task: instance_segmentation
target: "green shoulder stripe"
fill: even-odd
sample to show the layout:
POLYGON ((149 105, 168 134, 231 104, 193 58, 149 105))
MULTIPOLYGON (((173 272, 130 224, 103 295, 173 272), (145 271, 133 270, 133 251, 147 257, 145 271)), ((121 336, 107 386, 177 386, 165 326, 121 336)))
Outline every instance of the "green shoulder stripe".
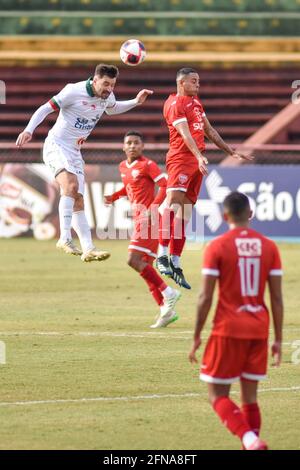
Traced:
POLYGON ((50 104, 54 110, 59 110, 60 108, 59 104, 57 102, 54 98, 51 98, 49 101, 50 104))

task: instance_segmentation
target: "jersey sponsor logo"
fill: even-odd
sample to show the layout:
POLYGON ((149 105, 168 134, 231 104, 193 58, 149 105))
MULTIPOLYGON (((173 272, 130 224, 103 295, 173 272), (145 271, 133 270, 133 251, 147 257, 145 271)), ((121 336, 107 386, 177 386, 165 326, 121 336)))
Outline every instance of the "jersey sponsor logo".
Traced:
POLYGON ((193 123, 193 127, 195 131, 199 131, 203 130, 203 123, 197 122, 198 123, 193 123))
POLYGON ((236 238, 235 241, 238 253, 238 256, 248 257, 257 256, 261 256, 262 252, 261 240, 260 239, 252 238, 236 238))
POLYGON ((76 120, 74 127, 77 129, 86 130, 90 131, 91 130, 95 127, 95 123, 91 124, 87 124, 89 123, 89 120, 85 118, 83 118, 77 117, 76 120))
POLYGON ((188 176, 184 174, 180 174, 178 177, 178 180, 180 184, 185 184, 188 180, 188 176))
POLYGON ((196 116, 199 121, 202 121, 202 118, 203 114, 201 109, 197 107, 194 107, 194 112, 196 116))

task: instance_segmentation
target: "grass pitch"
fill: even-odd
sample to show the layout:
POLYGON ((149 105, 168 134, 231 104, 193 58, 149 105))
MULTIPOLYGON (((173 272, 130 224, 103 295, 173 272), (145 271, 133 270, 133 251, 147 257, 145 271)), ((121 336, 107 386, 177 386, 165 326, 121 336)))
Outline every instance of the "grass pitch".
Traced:
MULTIPOLYGON (((0 365, 1 382, 0 393, 0 449, 240 449, 240 444, 219 422, 207 401, 206 385, 198 381, 198 368, 190 365, 187 358, 191 343, 196 301, 200 283, 201 250, 194 251, 186 250, 183 259, 186 275, 194 289, 185 291, 177 307, 181 319, 167 328, 153 331, 148 328, 153 322, 157 309, 141 278, 126 265, 127 242, 103 242, 100 246, 112 252, 112 257, 107 262, 84 264, 80 259, 56 252, 54 242, 39 242, 29 239, 2 240, 0 242, 0 288, 1 300, 0 323, 0 340, 6 345, 6 364, 0 365)), ((299 345, 294 343, 300 336, 299 245, 282 245, 281 250, 285 273, 284 290, 286 311, 284 341, 284 359, 281 368, 277 370, 270 368, 268 380, 262 383, 259 397, 263 415, 262 436, 273 449, 300 449, 299 429, 300 361, 299 345)), ((211 311, 204 336, 207 336, 212 317, 211 311)), ((236 384, 233 397, 238 400, 236 384)))

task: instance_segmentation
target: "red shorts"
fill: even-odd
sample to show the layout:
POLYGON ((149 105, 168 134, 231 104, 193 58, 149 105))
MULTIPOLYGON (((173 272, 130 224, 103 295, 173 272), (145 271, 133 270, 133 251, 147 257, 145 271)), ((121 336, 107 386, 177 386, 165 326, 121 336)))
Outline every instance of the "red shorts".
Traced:
POLYGON ((158 232, 156 228, 157 233, 153 233, 153 225, 151 228, 151 224, 148 224, 147 221, 144 223, 139 221, 135 221, 134 229, 128 250, 130 252, 134 251, 142 253, 145 255, 145 261, 148 261, 149 256, 153 262, 153 258, 156 258, 159 240, 158 239, 158 232))
POLYGON ((203 176, 198 167, 198 163, 193 155, 186 154, 182 157, 182 161, 179 162, 177 158, 176 161, 172 161, 167 162, 166 166, 168 175, 167 184, 167 192, 174 190, 184 191, 188 199, 194 204, 197 202, 198 196, 199 194, 203 176), (191 164, 187 163, 188 158, 194 158, 191 164))
POLYGON ((211 335, 208 340, 202 361, 200 379, 209 383, 226 384, 230 384, 240 379, 244 379, 256 381, 266 379, 268 348, 268 339, 243 339, 211 335))

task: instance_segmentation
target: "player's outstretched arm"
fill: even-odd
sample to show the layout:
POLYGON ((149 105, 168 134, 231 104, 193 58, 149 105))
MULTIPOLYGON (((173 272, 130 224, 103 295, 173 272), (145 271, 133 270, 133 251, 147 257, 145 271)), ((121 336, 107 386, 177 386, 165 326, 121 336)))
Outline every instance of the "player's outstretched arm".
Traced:
POLYGON ((38 108, 32 116, 28 124, 24 130, 24 131, 20 133, 16 141, 16 144, 19 148, 30 141, 33 133, 36 128, 46 117, 48 115, 54 111, 52 107, 49 102, 47 102, 38 108))
POLYGON ((183 121, 175 125, 176 130, 179 132, 183 139, 185 144, 198 160, 199 164, 199 168, 200 172, 204 175, 207 175, 208 173, 207 167, 208 161, 202 154, 198 148, 196 143, 191 135, 187 121, 183 121))
POLYGON ((274 364, 277 368, 281 363, 282 347, 282 337, 283 319, 284 311, 282 295, 282 277, 279 275, 270 275, 268 281, 270 293, 270 297, 272 314, 274 327, 274 342, 272 346, 272 356, 274 360, 274 364))
POLYGON ((225 152, 228 155, 234 158, 247 160, 250 161, 254 159, 255 158, 251 155, 239 153, 232 149, 222 138, 217 131, 210 123, 206 116, 203 117, 204 121, 204 129, 206 137, 212 142, 219 148, 225 152))
POLYGON ((145 89, 143 89, 138 93, 136 97, 137 103, 139 105, 143 104, 149 96, 153 94, 153 90, 145 89))
POLYGON ((28 132, 24 131, 20 133, 16 141, 16 146, 19 148, 31 141, 32 137, 32 134, 28 132))
POLYGON ((112 204, 117 200, 120 198, 128 196, 127 195, 126 187, 124 185, 120 190, 110 195, 104 195, 104 204, 108 206, 112 204))
POLYGON ((110 115, 121 114, 126 112, 137 106, 142 104, 147 98, 147 97, 153 93, 153 91, 144 89, 145 90, 141 90, 137 95, 136 98, 130 100, 124 101, 115 101, 115 103, 111 106, 106 108, 105 110, 106 114, 110 115))
POLYGON ((194 339, 193 344, 191 350, 189 354, 189 359, 191 363, 197 363, 196 352, 201 344, 201 332, 204 326, 210 309, 212 304, 214 290, 215 288, 217 277, 209 275, 203 275, 203 285, 201 293, 200 292, 197 308, 196 321, 194 333, 194 339))

